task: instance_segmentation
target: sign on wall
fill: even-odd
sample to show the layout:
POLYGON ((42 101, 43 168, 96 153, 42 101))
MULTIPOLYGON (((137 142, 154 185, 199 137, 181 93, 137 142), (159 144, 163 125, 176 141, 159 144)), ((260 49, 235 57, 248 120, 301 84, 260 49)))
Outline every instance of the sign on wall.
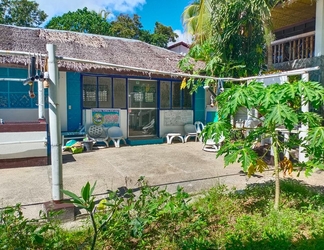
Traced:
POLYGON ((102 125, 106 127, 119 126, 120 110, 118 109, 106 109, 94 108, 96 109, 92 109, 92 120, 93 124, 98 125, 102 125))
POLYGON ((164 126, 182 126, 186 124, 193 124, 193 111, 191 110, 167 110, 165 111, 164 112, 164 118, 163 116, 164 122, 164 126))

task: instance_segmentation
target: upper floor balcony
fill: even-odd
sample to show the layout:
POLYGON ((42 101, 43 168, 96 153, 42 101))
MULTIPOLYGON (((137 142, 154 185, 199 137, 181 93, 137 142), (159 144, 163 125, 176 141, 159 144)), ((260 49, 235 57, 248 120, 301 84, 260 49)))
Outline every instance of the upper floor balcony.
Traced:
POLYGON ((310 32, 305 33, 298 35, 289 37, 274 41, 271 43, 272 49, 272 62, 273 64, 291 61, 299 59, 311 58, 314 57, 315 45, 315 30, 310 32))

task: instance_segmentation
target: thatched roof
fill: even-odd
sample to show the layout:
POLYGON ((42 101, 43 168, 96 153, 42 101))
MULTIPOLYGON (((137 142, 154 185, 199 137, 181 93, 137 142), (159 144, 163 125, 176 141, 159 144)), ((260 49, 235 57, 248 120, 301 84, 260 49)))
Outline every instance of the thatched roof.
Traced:
POLYGON ((283 3, 278 4, 271 12, 271 19, 273 24, 273 28, 275 31, 289 26, 296 25, 308 20, 315 18, 316 12, 316 0, 288 0, 283 3))
MULTIPOLYGON (((62 31, 38 28, 29 28, 0 25, 0 50, 31 52, 31 54, 46 54, 46 44, 55 44, 57 47, 56 56, 59 56, 90 60, 128 66, 176 73, 181 71, 178 67, 178 63, 184 56, 166 49, 155 46, 136 40, 88 34, 66 31, 62 31)), ((142 72, 136 72, 119 68, 102 66, 90 64, 86 64, 63 61, 58 62, 60 70, 84 72, 89 72, 146 75, 142 72)), ((27 65, 30 59, 28 56, 0 56, 0 64, 13 65, 27 65)))

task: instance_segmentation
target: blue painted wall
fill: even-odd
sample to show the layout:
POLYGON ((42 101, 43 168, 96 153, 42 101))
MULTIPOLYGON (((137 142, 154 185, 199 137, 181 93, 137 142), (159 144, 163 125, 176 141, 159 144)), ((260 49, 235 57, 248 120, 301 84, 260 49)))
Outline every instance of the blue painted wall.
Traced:
MULTIPOLYGON (((72 107, 67 109, 67 131, 76 131, 82 122, 82 97, 81 74, 76 72, 66 72, 67 86, 67 107, 72 107)), ((29 89, 29 85, 24 86, 21 82, 11 82, 5 81, 0 83, 0 109, 13 108, 33 108, 37 109, 38 98, 31 99, 28 94, 29 89)), ((205 124, 205 91, 201 86, 194 96, 193 108, 194 112, 194 121, 201 121, 205 124)), ((0 78, 27 78, 28 73, 27 69, 9 68, 0 68, 0 78)), ((48 108, 48 90, 45 88, 45 107, 48 108)), ((36 83, 34 86, 34 91, 37 96, 38 92, 36 83)))
MULTIPOLYGON (((8 81, 1 81, 0 86, 0 109, 13 108, 38 108, 37 104, 38 102, 38 86, 37 82, 34 83, 34 87, 33 89, 35 94, 35 98, 29 98, 29 92, 30 86, 26 85, 24 86, 22 82, 8 81)), ((28 77, 28 73, 27 69, 11 68, 6 68, 0 67, 0 78, 12 78, 25 79, 28 77)), ((46 89, 44 93, 45 95, 45 103, 47 104, 48 92, 46 89)), ((47 108, 48 104, 44 107, 47 108)))
POLYGON ((68 108, 67 113, 67 128, 69 132, 76 131, 79 127, 79 126, 82 122, 82 105, 81 100, 82 96, 81 89, 81 77, 80 73, 72 72, 67 72, 67 107, 71 106, 71 109, 68 108))
POLYGON ((205 123, 205 91, 203 87, 199 87, 197 92, 195 93, 194 108, 194 121, 200 121, 204 123, 205 123))

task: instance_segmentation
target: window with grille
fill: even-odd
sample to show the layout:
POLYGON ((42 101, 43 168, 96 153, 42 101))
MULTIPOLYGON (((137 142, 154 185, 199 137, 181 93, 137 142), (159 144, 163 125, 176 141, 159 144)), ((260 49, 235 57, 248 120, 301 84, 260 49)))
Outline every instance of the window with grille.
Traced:
POLYGON ((190 93, 189 89, 185 89, 181 90, 180 88, 181 82, 177 81, 161 81, 160 84, 160 105, 162 109, 191 109, 192 107, 192 96, 190 93))
POLYGON ((88 76, 86 75, 82 77, 83 103, 83 108, 126 108, 126 79, 122 78, 114 78, 102 76, 88 76))

